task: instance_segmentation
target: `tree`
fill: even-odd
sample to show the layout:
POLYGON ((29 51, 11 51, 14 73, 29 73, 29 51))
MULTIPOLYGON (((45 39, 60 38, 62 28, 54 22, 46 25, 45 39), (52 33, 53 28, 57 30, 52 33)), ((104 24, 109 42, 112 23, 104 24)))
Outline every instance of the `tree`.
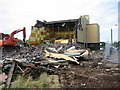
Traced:
POLYGON ((120 41, 118 42, 114 42, 113 45, 114 47, 119 48, 120 48, 120 41))

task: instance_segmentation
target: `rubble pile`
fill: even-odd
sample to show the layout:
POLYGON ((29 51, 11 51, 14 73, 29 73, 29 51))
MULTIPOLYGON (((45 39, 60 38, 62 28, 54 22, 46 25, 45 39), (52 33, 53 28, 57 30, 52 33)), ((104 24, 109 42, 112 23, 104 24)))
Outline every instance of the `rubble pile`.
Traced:
POLYGON ((37 78, 43 70, 49 73, 49 74, 54 73, 55 73, 54 69, 57 69, 62 66, 62 67, 68 65, 68 63, 72 62, 78 64, 79 64, 77 57, 80 57, 81 54, 82 56, 83 54, 82 58, 86 52, 86 50, 80 50, 81 47, 80 47, 76 45, 71 46, 67 44, 50 44, 48 45, 42 45, 34 46, 22 47, 19 49, 15 49, 11 48, 7 49, 2 49, 2 71, 5 72, 9 79, 10 76, 11 78, 8 82, 10 83, 11 79, 12 81, 12 76, 14 76, 13 80, 14 78, 15 80, 15 76, 18 76, 16 75, 21 74, 27 77, 31 75, 32 75, 33 78, 37 78), (10 71, 13 73, 14 70, 14 74, 11 74, 10 75, 10 71), (80 48, 79 49, 79 50, 76 49, 80 48), (71 52, 72 51, 73 51, 75 52, 71 52), (77 51, 77 55, 76 53, 77 51), (14 66, 13 64, 14 62, 14 66), (74 54, 75 53, 75 56, 74 54), (35 73, 37 74, 34 74, 35 73))
MULTIPOLYGON (((45 72, 49 74, 49 75, 53 74, 54 75, 58 75, 59 77, 59 81, 62 87, 92 87, 91 84, 91 83, 95 82, 93 85, 93 87, 98 87, 96 86, 100 84, 95 84, 99 79, 97 76, 97 74, 99 74, 103 73, 103 70, 108 76, 108 71, 105 72, 104 69, 104 63, 102 62, 103 56, 103 54, 99 51, 92 51, 89 49, 83 49, 83 47, 79 45, 75 44, 72 45, 68 44, 48 44, 50 45, 44 44, 40 44, 42 45, 34 46, 30 46, 22 47, 19 49, 10 49, 4 50, 3 48, 2 59, 2 72, 5 73, 6 77, 7 77, 6 81, 3 81, 7 84, 6 85, 5 87, 9 88, 11 84, 11 82, 15 81, 15 80, 19 74, 27 78, 30 77, 32 77, 32 79, 36 79, 40 77, 41 73, 45 72), (92 78, 96 79, 97 77, 97 80, 93 81, 89 78, 93 75, 93 77, 95 72, 95 77, 92 78)), ((103 81, 106 82, 102 79, 99 80, 102 80, 103 81)), ((104 85, 100 86, 103 87, 104 85)))
POLYGON ((3 50, 2 57, 3 62, 6 62, 14 60, 15 61, 22 63, 36 63, 40 61, 43 62, 41 61, 46 62, 54 62, 52 63, 59 62, 77 62, 75 63, 79 64, 78 60, 80 60, 77 58, 82 57, 88 57, 89 53, 89 51, 84 49, 79 49, 81 48, 74 45, 72 46, 65 44, 51 44, 49 45, 43 45, 35 46, 23 47, 18 50, 8 50, 10 51, 3 50))

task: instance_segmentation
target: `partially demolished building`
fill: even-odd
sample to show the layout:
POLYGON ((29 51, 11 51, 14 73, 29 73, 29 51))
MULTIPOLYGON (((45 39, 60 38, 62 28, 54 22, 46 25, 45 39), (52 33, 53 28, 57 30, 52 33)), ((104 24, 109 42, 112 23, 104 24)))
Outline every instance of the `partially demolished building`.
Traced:
MULTIPOLYGON (((99 25, 97 23, 93 24, 88 23, 90 22, 89 17, 88 15, 83 15, 85 16, 80 16, 80 18, 78 19, 71 19, 67 20, 53 21, 48 22, 46 21, 42 22, 38 20, 37 21, 37 22, 32 29, 29 41, 31 45, 32 44, 39 44, 45 40, 53 40, 51 39, 58 40, 62 40, 60 41, 58 42, 61 43, 62 43, 62 42, 62 41, 67 40, 68 43, 69 38, 70 40, 71 38, 73 42, 83 44, 85 48, 88 48, 96 50, 100 48, 100 40, 99 25), (34 36, 33 34, 34 31, 34 36)), ((65 42, 63 42, 64 43, 67 43, 65 42)))

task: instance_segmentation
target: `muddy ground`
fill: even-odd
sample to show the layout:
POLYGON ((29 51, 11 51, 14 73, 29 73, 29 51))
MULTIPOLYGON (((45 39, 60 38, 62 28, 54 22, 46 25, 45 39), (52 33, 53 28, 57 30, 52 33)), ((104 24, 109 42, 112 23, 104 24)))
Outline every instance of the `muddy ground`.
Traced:
POLYGON ((104 69, 89 67, 82 67, 78 65, 70 65, 68 69, 67 70, 63 70, 59 72, 59 76, 60 82, 62 85, 62 87, 67 88, 120 88, 120 70, 116 69, 104 69))

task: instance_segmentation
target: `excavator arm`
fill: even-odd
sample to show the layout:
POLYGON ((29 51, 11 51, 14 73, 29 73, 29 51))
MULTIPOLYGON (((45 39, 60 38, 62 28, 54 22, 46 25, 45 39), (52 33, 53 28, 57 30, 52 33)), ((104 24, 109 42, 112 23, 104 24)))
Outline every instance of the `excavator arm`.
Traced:
POLYGON ((23 40, 25 43, 26 37, 26 28, 24 26, 24 28, 20 30, 20 29, 14 31, 10 34, 10 38, 8 39, 13 40, 15 34, 19 33, 19 32, 23 31, 23 40))
POLYGON ((22 31, 23 31, 23 41, 25 44, 26 36, 26 31, 25 26, 23 29, 19 29, 14 31, 9 35, 5 35, 2 40, 1 43, 2 41, 2 45, 0 46, 15 46, 19 41, 19 39, 15 38, 14 39, 14 35, 22 31))

